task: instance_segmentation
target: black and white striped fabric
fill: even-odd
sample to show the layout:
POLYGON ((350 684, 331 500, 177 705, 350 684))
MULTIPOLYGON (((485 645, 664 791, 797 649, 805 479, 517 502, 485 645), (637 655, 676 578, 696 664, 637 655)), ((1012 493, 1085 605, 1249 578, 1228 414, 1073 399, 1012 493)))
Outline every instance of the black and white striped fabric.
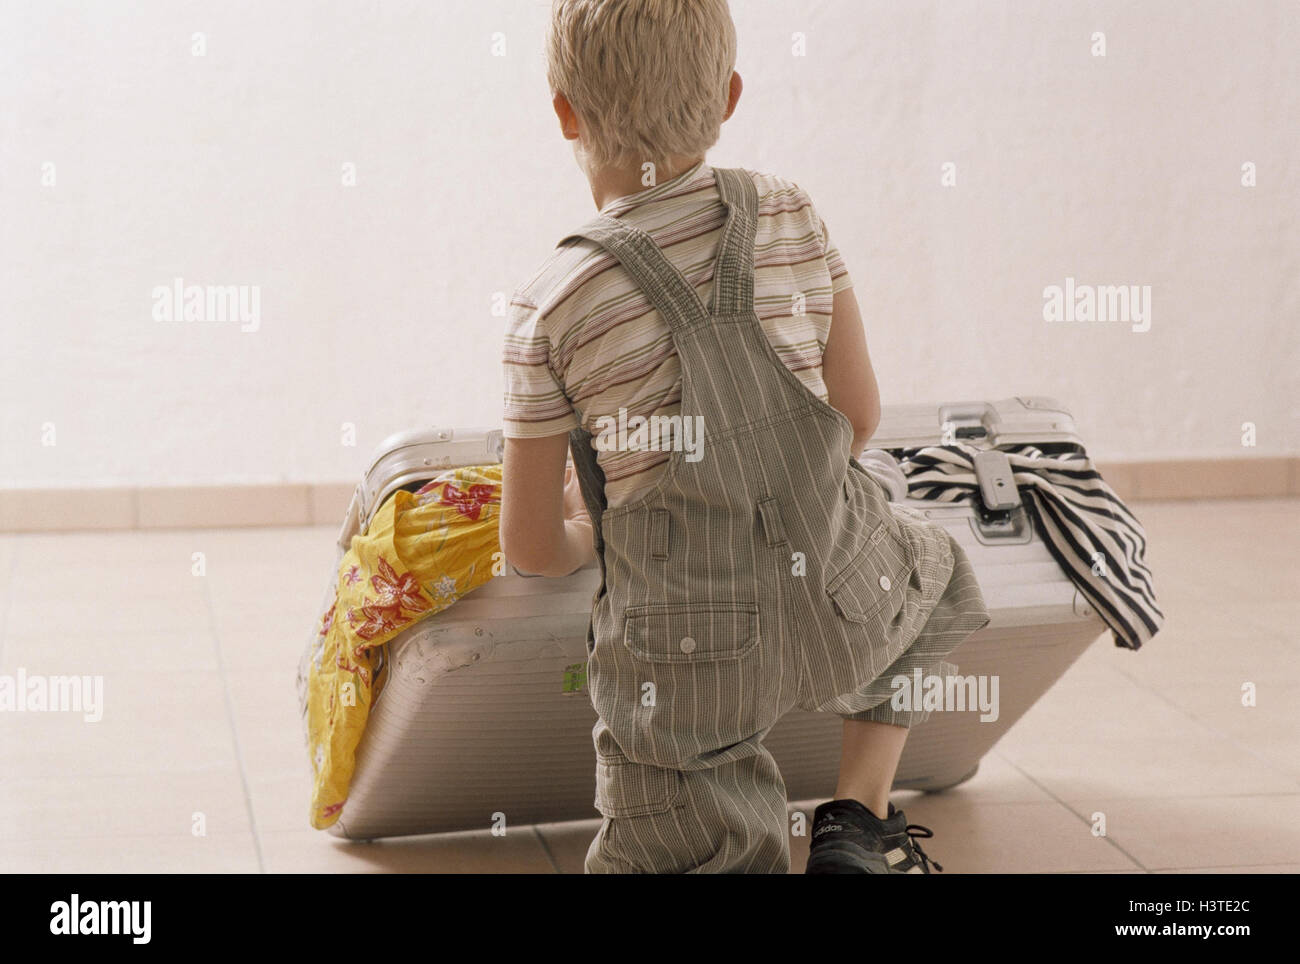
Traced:
MULTIPOLYGON (((1146 538, 1143 527, 1100 475, 1085 452, 1075 452, 1047 455, 1033 445, 1003 447, 1028 514, 1054 558, 1112 631, 1117 646, 1137 650, 1160 630, 1164 617, 1156 601, 1151 571, 1145 562, 1146 538)), ((897 459, 908 480, 908 497, 939 502, 979 501, 980 495, 973 460, 979 449, 960 443, 901 450, 897 459)))

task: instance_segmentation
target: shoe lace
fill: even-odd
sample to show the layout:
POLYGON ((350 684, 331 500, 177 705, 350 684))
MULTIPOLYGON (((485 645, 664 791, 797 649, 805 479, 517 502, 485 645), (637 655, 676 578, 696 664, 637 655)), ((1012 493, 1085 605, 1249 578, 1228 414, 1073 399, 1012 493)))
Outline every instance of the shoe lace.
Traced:
POLYGON ((908 836, 910 845, 922 863, 922 866, 927 867, 932 864, 935 870, 941 872, 943 871, 942 865, 928 856, 920 845, 919 840, 933 838, 934 834, 930 828, 921 825, 907 824, 905 829, 908 836))

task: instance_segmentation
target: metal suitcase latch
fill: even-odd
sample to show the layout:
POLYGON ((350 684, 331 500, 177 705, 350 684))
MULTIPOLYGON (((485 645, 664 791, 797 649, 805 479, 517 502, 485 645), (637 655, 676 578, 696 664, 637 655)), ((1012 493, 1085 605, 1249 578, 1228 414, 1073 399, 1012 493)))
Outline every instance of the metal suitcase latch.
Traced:
POLYGON ((1007 454, 996 450, 987 450, 977 453, 973 461, 982 501, 986 510, 991 513, 1006 513, 1020 506, 1021 499, 1007 454))

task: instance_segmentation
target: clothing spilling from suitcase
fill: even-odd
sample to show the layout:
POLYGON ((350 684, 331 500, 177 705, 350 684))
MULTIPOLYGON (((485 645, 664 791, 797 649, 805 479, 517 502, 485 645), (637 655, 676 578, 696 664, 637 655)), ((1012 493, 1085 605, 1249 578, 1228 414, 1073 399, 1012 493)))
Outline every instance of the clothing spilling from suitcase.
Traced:
MULTIPOLYGON (((395 467, 392 478, 372 474, 359 486, 322 613, 298 672, 312 777, 310 825, 360 839, 481 827, 481 807, 509 796, 493 789, 490 771, 518 754, 497 754, 464 722, 466 705, 487 701, 501 711, 500 739, 556 759, 557 795, 552 803, 520 801, 519 818, 546 821, 584 819, 591 815, 590 733, 595 717, 585 694, 586 624, 594 573, 576 573, 558 593, 540 593, 544 580, 524 577, 501 565, 497 535, 502 466, 485 459, 412 479, 407 461, 489 458, 501 443, 489 433, 466 441, 417 432, 404 435, 388 450, 395 467), (361 797, 350 796, 358 770, 365 779, 361 797)), ((993 669, 1004 679, 1001 717, 989 724, 972 712, 935 716, 911 735, 897 786, 940 790, 972 776, 981 756, 1105 628, 1118 646, 1137 650, 1161 625, 1141 524, 1098 473, 1072 428, 1038 431, 1039 442, 986 446, 1001 431, 1016 438, 1035 437, 1035 423, 1061 425, 1065 407, 1046 399, 1008 399, 984 406, 887 406, 878 436, 891 446, 865 452, 859 460, 900 516, 930 519, 956 533, 982 577, 992 621, 951 654, 958 670, 993 669), (1009 578, 1036 579, 1035 614, 1026 621, 1009 578), (1012 494, 991 490, 1000 465, 1012 494), (1004 698, 1009 686, 1021 693, 1013 706, 1004 698)), ((793 799, 826 796, 833 787, 839 730, 817 714, 795 712, 768 735, 793 799)))

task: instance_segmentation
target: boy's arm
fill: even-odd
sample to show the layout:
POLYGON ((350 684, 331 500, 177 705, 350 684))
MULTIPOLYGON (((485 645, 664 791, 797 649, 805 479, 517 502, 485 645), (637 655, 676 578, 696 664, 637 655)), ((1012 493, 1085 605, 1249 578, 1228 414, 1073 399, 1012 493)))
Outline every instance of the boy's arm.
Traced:
POLYGON ((565 466, 568 449, 568 435, 562 434, 537 438, 505 438, 499 542, 507 560, 522 572, 546 576, 562 576, 573 572, 595 559, 592 528, 584 509, 574 507, 572 496, 566 512, 566 491, 577 483, 566 480, 565 466))
POLYGON ((823 379, 828 391, 829 403, 848 418, 854 429, 853 455, 860 454, 879 424, 880 416, 879 390, 868 352, 864 328, 854 291, 850 286, 833 295, 832 320, 823 357, 823 379))

